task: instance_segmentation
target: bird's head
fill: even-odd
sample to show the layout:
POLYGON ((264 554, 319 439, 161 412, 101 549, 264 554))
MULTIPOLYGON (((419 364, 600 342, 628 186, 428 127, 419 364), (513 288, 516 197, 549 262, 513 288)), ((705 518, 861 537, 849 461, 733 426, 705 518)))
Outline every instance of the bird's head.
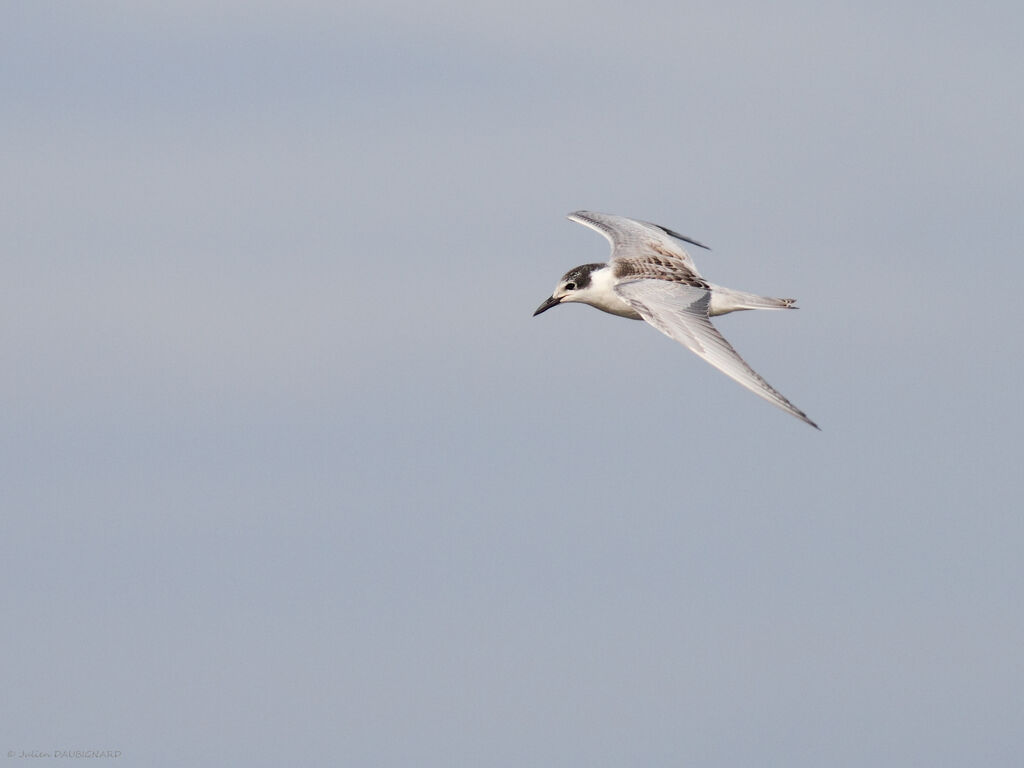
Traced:
POLYGON ((534 317, 561 303, 576 302, 589 303, 591 288, 591 273, 607 265, 599 263, 578 266, 568 271, 559 281, 551 296, 542 303, 534 313, 534 317))

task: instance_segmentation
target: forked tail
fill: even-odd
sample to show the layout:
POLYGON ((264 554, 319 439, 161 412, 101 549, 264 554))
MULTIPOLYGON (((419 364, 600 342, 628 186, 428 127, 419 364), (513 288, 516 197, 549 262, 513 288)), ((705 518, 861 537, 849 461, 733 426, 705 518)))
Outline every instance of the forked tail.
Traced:
POLYGON ((712 291, 709 313, 711 316, 724 314, 735 311, 761 309, 795 309, 796 299, 768 297, 714 285, 712 291))

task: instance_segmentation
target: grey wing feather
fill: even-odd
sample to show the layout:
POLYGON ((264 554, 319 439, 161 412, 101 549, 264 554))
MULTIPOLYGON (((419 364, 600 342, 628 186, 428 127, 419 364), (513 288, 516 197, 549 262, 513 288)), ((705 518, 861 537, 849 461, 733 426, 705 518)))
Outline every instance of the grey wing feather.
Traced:
POLYGON ((708 248, 697 241, 659 225, 615 215, 586 211, 578 211, 568 215, 569 219, 595 230, 608 239, 612 246, 612 259, 632 259, 643 258, 645 254, 658 258, 678 259, 689 269, 696 272, 696 268, 688 252, 676 241, 680 240, 704 248, 708 248))
POLYGON ((731 378, 761 397, 817 429, 817 425, 750 367, 712 324, 708 316, 710 292, 702 288, 654 279, 643 279, 618 284, 614 290, 649 323, 668 336, 679 342, 731 378))

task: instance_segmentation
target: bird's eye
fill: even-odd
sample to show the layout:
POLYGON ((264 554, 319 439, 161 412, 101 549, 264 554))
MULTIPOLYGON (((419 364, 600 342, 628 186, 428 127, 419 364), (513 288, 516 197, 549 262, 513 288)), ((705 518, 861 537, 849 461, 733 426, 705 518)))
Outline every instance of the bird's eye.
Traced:
POLYGON ((573 282, 569 282, 564 285, 565 289, 571 291, 576 289, 576 284, 573 282))

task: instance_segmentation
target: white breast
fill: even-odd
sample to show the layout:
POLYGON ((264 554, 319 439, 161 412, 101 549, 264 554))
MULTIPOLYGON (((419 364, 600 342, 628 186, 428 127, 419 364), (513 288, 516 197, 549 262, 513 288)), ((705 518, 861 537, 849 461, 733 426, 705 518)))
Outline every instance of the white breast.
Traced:
POLYGON ((616 315, 633 319, 642 319, 638 313, 614 291, 613 287, 617 281, 611 267, 605 267, 591 273, 591 284, 585 289, 578 291, 574 294, 573 300, 585 303, 603 311, 616 315))

